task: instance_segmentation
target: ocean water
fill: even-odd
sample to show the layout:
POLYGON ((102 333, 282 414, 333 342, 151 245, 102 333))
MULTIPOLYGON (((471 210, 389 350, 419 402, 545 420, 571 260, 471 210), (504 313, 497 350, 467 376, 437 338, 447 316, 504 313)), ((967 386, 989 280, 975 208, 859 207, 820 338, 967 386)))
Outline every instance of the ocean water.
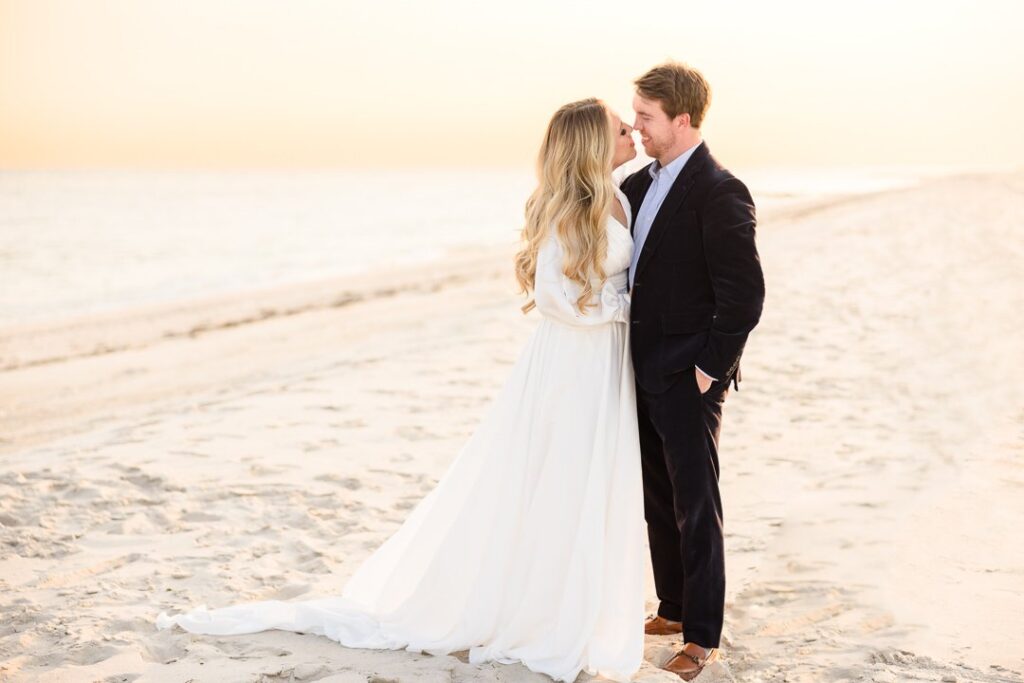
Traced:
POLYGON ((457 246, 514 242, 531 179, 528 173, 491 171, 307 172, 7 172, 0 173, 0 325, 41 320, 361 272, 385 265, 430 260, 457 246))
MULTIPOLYGON (((181 300, 368 271, 381 267, 440 259, 452 247, 515 244, 521 225, 524 201, 534 185, 531 171, 475 170, 327 171, 0 171, 0 326, 37 322, 168 301, 181 300)), ((760 204, 775 205, 820 197, 871 191, 912 184, 928 172, 917 169, 788 169, 751 169, 745 176, 760 204)))

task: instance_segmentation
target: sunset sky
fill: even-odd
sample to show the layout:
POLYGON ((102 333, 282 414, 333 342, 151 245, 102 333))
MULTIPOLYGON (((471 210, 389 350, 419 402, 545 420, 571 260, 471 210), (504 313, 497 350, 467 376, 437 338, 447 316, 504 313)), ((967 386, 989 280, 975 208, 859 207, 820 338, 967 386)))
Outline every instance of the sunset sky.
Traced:
POLYGON ((632 79, 667 57, 691 62, 708 76, 714 95, 704 134, 718 157, 737 165, 826 164, 1013 164, 1024 158, 1024 40, 1024 1, 755 2, 435 2, 274 0, 0 0, 0 168, 101 167, 512 166, 531 163, 547 118, 562 103, 590 95, 601 97, 631 121, 632 79))

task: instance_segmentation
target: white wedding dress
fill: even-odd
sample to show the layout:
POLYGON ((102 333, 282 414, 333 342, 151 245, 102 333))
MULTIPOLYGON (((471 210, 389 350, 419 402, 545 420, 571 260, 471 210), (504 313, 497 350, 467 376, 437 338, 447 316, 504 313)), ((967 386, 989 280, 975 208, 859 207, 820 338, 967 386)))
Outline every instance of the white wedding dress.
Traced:
MULTIPOLYGON (((424 651, 439 655, 468 649, 470 662, 519 662, 558 681, 573 681, 582 670, 621 681, 630 679, 641 665, 643 650, 645 529, 634 386, 628 343, 629 301, 625 286, 633 245, 629 230, 609 217, 606 280, 584 315, 574 307, 580 288, 562 274, 562 248, 551 237, 538 254, 534 301, 543 317, 481 423, 436 486, 412 511, 400 529, 360 565, 339 596, 303 601, 265 601, 156 617, 159 629, 176 624, 193 633, 228 635, 275 629, 323 635, 349 647, 424 651)), ((626 198, 619 192, 627 217, 631 214, 626 198)))

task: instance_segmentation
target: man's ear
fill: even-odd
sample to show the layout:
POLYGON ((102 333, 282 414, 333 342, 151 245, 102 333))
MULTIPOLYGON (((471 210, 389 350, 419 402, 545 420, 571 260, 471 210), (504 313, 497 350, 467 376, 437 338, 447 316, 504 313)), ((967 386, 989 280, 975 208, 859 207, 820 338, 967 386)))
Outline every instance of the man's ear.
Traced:
POLYGON ((680 128, 688 128, 691 126, 689 113, 684 113, 677 115, 674 121, 680 128))

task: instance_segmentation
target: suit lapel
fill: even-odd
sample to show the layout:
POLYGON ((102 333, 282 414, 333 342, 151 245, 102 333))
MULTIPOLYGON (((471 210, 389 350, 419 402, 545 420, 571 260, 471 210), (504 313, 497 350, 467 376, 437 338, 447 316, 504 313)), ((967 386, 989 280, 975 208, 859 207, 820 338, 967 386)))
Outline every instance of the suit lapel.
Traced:
POLYGON ((653 181, 649 171, 652 164, 649 164, 640 171, 636 181, 635 189, 631 194, 634 196, 629 196, 632 219, 630 222, 630 231, 632 236, 634 231, 637 218, 642 202, 649 188, 653 181))
MULTIPOLYGON (((706 143, 702 143, 694 152, 676 179, 665 198, 653 222, 642 249, 634 277, 638 276, 650 260, 659 240, 669 228, 670 219, 674 216, 693 186, 692 179, 705 164, 709 155, 706 143)), ((652 180, 648 180, 648 189, 652 180)))

